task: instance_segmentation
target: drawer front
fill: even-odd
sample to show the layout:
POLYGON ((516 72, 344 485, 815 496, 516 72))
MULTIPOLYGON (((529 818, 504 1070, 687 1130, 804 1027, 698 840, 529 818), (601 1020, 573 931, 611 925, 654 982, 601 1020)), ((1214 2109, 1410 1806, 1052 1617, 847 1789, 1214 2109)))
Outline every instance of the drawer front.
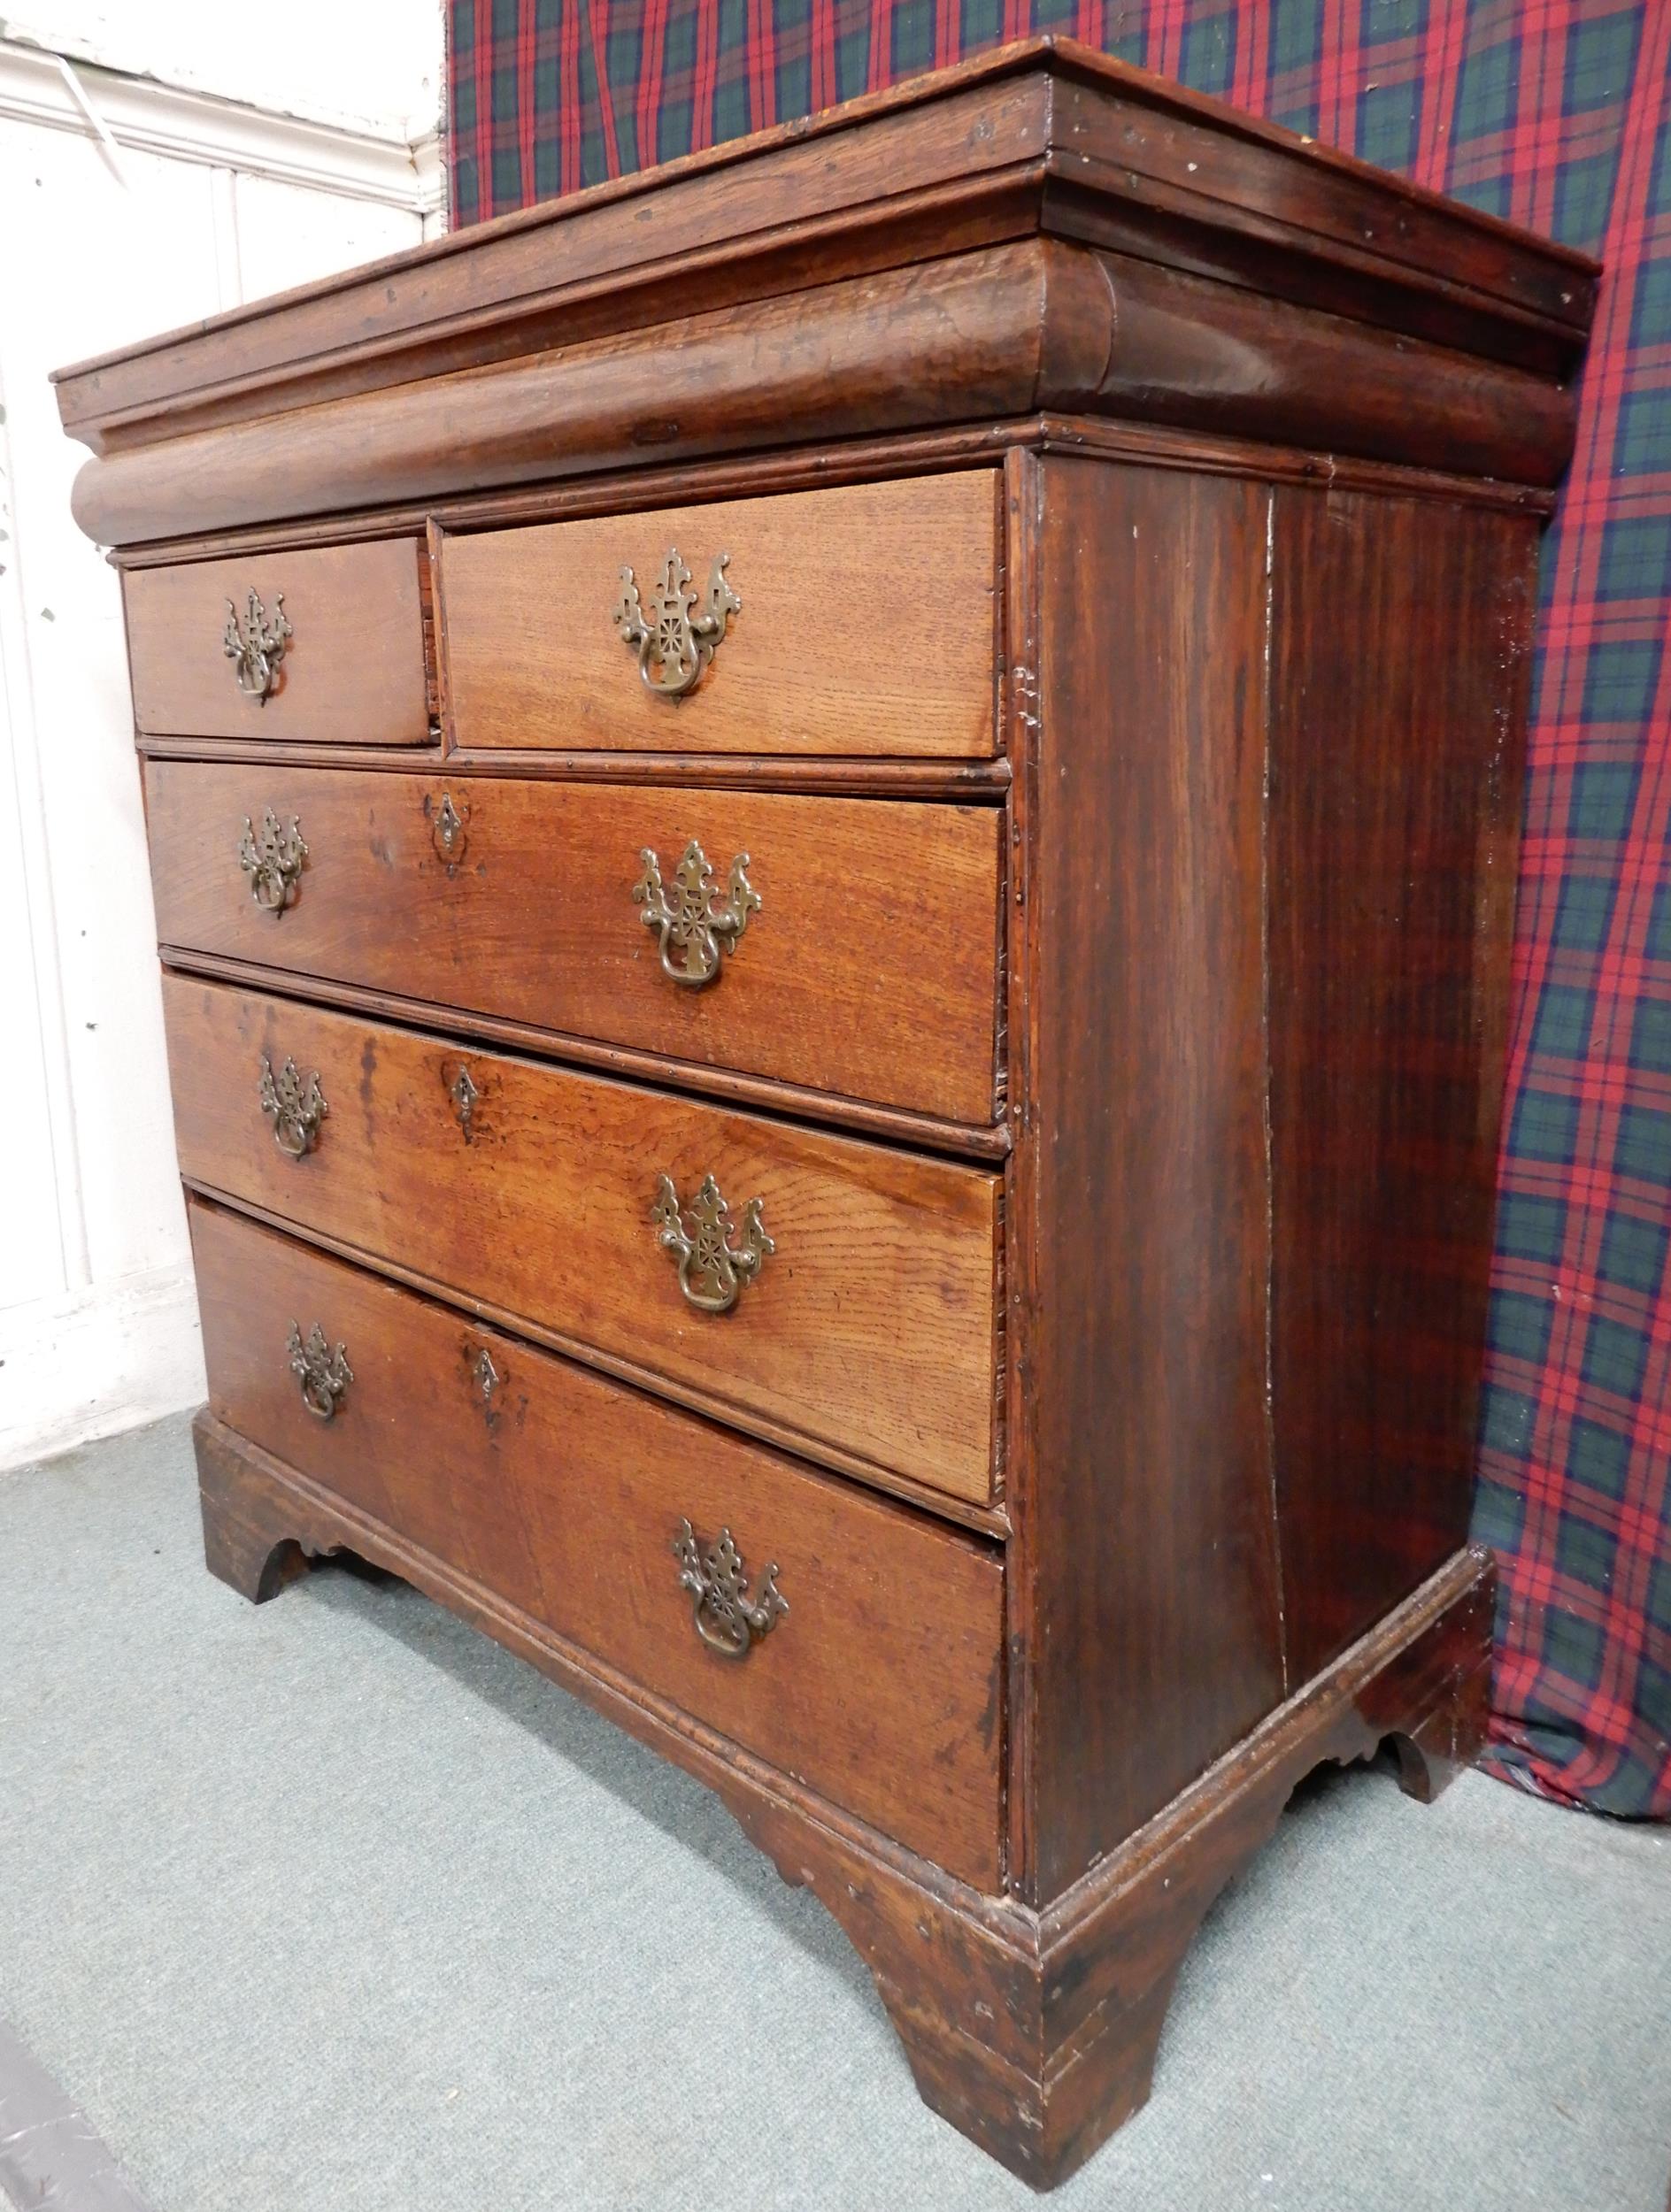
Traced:
POLYGON ((153 874, 164 943, 975 1124, 994 1118, 1000 815, 990 808, 668 789, 153 761, 146 770, 153 874), (697 841, 712 868, 704 906, 743 915, 741 934, 722 917, 706 944, 647 925, 646 915, 674 914, 686 848, 697 841), (264 907, 239 855, 245 819, 259 832, 269 810, 282 842, 294 819, 306 851, 264 907), (735 862, 759 904, 747 907, 732 880, 735 862), (645 849, 654 851, 659 892, 646 883, 645 849))
POLYGON ((439 561, 447 694, 456 742, 462 748, 645 749, 674 752, 984 757, 994 753, 998 478, 981 471, 446 537, 439 561), (666 595, 667 563, 675 553, 681 566, 666 595))
POLYGON ((306 742, 416 746, 432 741, 422 588, 424 548, 407 539, 127 572, 124 587, 135 722, 142 733, 306 742))
POLYGON ((990 1499, 993 1461, 997 1179, 982 1171, 445 1041, 299 1003, 173 976, 165 985, 181 1170, 188 1178, 443 1285, 677 1388, 689 1400, 861 1472, 872 1468, 978 1503, 990 1499), (696 1243, 697 1195, 710 1175, 728 1211, 716 1225, 741 1266, 685 1258, 677 1238, 696 1243), (666 1177, 680 1204, 678 1224, 651 1217, 666 1177), (746 1208, 754 1200, 771 1249, 755 1260, 746 1208), (276 1079, 264 1110, 263 1075, 276 1079))
POLYGON ((793 1463, 711 1425, 219 1210, 194 1203, 191 1217, 212 1402, 217 1415, 266 1450, 610 1664, 984 1891, 997 1888, 1002 1629, 1000 1558, 987 1544, 793 1463), (786 1606, 736 1658, 709 1647, 697 1628, 728 1642, 720 1593, 683 1588, 674 1547, 687 1522, 703 1555, 729 1530, 747 1578, 741 1601, 759 1608, 769 1569, 786 1606), (312 1388, 327 1418, 309 1412, 287 1346, 293 1321, 304 1340, 319 1324, 327 1357, 312 1388), (340 1343, 352 1379, 327 1371, 340 1343))

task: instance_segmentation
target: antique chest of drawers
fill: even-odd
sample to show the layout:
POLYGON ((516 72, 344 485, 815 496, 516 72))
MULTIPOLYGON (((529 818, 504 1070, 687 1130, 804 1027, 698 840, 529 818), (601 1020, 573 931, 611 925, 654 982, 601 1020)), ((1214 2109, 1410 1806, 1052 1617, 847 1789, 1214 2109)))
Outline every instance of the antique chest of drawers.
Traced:
POLYGON ((1143 2101, 1174 1971, 1201 1915, 1312 1764, 1397 1744, 1406 1787, 1428 1793, 1476 1746, 1486 1703, 1491 1570, 1467 1547, 1538 533, 1567 456, 1596 272, 1583 260, 1159 82, 1049 42, 531 212, 63 373, 63 420, 90 448, 75 506, 122 571, 176 1106, 212 1395, 196 1431, 209 1566, 255 1600, 344 1548, 404 1575, 712 1785, 789 1879, 811 1885, 865 1955, 930 2103, 1036 2184, 1067 2173, 1143 2101))

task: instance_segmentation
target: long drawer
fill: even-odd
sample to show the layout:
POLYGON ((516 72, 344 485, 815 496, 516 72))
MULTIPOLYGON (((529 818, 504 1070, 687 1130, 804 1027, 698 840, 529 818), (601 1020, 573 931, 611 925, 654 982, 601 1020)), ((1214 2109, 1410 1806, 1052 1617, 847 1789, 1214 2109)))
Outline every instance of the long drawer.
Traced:
POLYGON ((431 741, 430 687, 424 603, 427 554, 418 541, 410 538, 129 571, 123 583, 136 726, 150 733, 259 738, 263 741, 417 746, 431 741))
POLYGON ((150 852, 160 941, 679 1059, 730 1069, 970 1124, 990 1125, 995 1113, 1000 816, 983 807, 652 787, 625 789, 559 782, 151 760, 146 768, 150 852), (693 845, 712 866, 705 885, 693 845))
POLYGON ((994 752, 998 479, 990 469, 443 537, 439 573, 448 695, 455 741, 466 749, 651 749, 675 752, 986 757, 994 752))
POLYGON ((212 1409, 235 1430, 419 1547, 679 1707, 983 1890, 997 1888, 1003 1569, 995 1548, 780 1456, 221 1210, 193 1203, 191 1217, 212 1409), (726 1532, 736 1549, 734 1588, 726 1532))
POLYGON ((651 1378, 691 1401, 841 1465, 984 1503, 992 1494, 997 1179, 986 1172, 537 1063, 474 1050, 387 1025, 178 976, 165 979, 165 1000, 181 1170, 186 1178, 415 1273, 651 1378), (738 1263, 699 1256, 701 1196, 707 1178, 727 1210, 713 1227, 738 1263), (678 1222, 653 1211, 669 1188, 678 1202, 678 1222), (752 1200, 770 1250, 759 1249, 747 1212, 752 1200))

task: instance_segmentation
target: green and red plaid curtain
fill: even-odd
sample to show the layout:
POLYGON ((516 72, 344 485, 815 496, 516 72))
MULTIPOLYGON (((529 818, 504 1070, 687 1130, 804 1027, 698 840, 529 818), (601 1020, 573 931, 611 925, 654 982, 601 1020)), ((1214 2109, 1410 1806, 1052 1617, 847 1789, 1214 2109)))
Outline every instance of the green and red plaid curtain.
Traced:
POLYGON ((1542 639, 1520 896, 1514 1019, 1475 1528, 1503 1561, 1496 1689, 1495 1770, 1536 1792, 1623 1816, 1671 1816, 1671 0, 450 0, 450 167, 453 222, 462 225, 808 112, 1031 32, 1053 27, 1598 256, 1607 265, 1573 471, 1544 559, 1542 639))

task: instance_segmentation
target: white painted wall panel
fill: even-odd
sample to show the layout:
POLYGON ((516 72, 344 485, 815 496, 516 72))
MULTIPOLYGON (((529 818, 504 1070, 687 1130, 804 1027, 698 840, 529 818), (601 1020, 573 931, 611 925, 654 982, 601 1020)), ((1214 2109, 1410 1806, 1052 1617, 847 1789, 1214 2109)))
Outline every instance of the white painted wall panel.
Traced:
MULTIPOLYGON (((70 519, 69 488, 85 454, 60 431, 47 373, 55 366, 414 242, 423 235, 435 168, 421 173, 405 138, 345 134, 86 71, 77 80, 112 133, 107 145, 86 125, 50 58, 0 42, 0 1156, 8 1165, 0 1209, 0 1469, 195 1402, 204 1391, 189 1256, 173 1160, 150 888, 116 575, 70 519)), ((32 20, 74 49, 225 93, 261 96, 238 78, 225 13, 172 0, 139 10, 36 2, 32 20)), ((379 0, 366 11, 400 56, 374 86, 352 10, 320 10, 304 71, 383 125, 419 104, 419 127, 433 127, 441 44, 440 12, 427 0, 379 0)), ((285 19, 287 53, 311 14, 292 5, 285 19)))
POLYGON ((249 296, 289 288, 320 275, 380 257, 414 242, 411 211, 370 202, 354 202, 259 176, 241 173, 235 179, 236 226, 242 277, 249 296))
POLYGON ((287 0, 266 12, 230 7, 222 0, 20 0, 4 17, 5 35, 131 73, 239 100, 272 112, 320 118, 411 139, 433 127, 440 103, 443 40, 441 0, 287 0))

